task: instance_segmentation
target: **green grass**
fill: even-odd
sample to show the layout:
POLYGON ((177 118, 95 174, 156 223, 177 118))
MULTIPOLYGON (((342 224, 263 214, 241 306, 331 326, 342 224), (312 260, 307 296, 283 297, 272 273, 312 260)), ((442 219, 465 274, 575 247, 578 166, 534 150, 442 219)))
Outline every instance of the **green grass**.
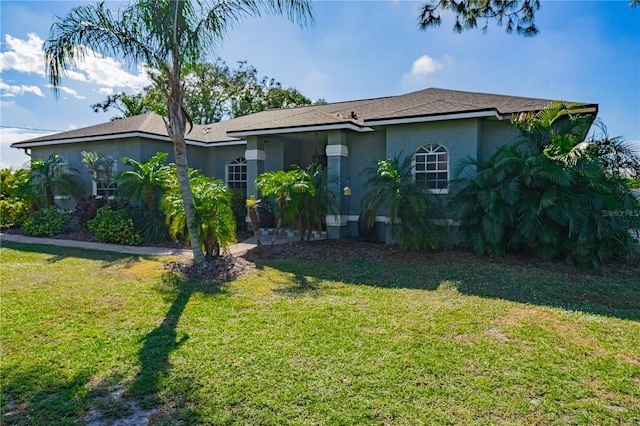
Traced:
POLYGON ((630 425, 640 423, 640 278, 634 270, 594 275, 559 266, 509 265, 484 259, 454 264, 438 258, 418 263, 273 261, 256 271, 221 286, 184 282, 163 270, 161 260, 49 247, 5 243, 1 250, 1 406, 4 424, 33 425, 83 424, 86 414, 97 411, 107 421, 132 414, 131 401, 144 409, 154 409, 150 424, 348 425, 353 424, 567 424, 630 425))

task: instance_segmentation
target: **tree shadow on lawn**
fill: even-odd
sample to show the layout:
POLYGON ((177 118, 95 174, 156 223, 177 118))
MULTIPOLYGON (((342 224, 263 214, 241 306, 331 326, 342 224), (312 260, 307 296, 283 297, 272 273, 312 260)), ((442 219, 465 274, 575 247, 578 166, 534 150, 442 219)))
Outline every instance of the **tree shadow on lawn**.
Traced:
POLYGON ((309 292, 316 294, 322 291, 322 281, 334 281, 349 285, 353 284, 387 288, 397 288, 434 291, 444 284, 450 287, 454 285, 461 294, 504 300, 528 304, 553 307, 632 320, 640 322, 640 276, 634 267, 604 274, 583 271, 563 264, 510 264, 499 260, 483 257, 465 259, 461 262, 439 259, 435 256, 418 261, 402 262, 361 260, 338 261, 268 260, 262 264, 294 275, 294 285, 276 290, 279 293, 296 297, 309 292))
POLYGON ((59 376, 56 366, 46 365, 32 365, 25 369, 11 366, 3 368, 2 385, 3 389, 0 407, 0 425, 11 424, 15 425, 38 424, 60 424, 66 421, 70 424, 77 420, 77 413, 82 410, 84 402, 78 395, 91 378, 89 371, 82 371, 66 379, 59 376), (43 419, 39 423, 36 419, 43 419))
MULTIPOLYGON (((143 344, 138 353, 140 368, 132 383, 128 387, 126 394, 136 399, 141 407, 148 409, 161 407, 167 401, 162 401, 163 379, 169 376, 171 367, 170 357, 173 352, 189 341, 189 334, 178 336, 177 327, 180 319, 192 296, 197 293, 209 295, 222 294, 221 284, 211 283, 200 283, 192 281, 185 281, 173 273, 169 272, 163 275, 162 291, 172 302, 165 316, 158 326, 144 336, 141 340, 143 344)), ((156 420, 171 422, 176 421, 176 416, 194 423, 196 415, 185 406, 188 397, 192 392, 193 383, 182 382, 179 390, 172 390, 171 395, 180 395, 180 400, 170 401, 169 406, 163 409, 156 420)))
POLYGON ((105 251, 87 249, 64 247, 40 244, 29 244, 9 242, 2 241, 2 247, 8 248, 20 251, 52 255, 45 261, 49 264, 57 263, 68 258, 79 258, 103 262, 103 269, 116 264, 120 264, 127 267, 136 263, 142 260, 150 260, 155 258, 153 256, 137 255, 105 251))

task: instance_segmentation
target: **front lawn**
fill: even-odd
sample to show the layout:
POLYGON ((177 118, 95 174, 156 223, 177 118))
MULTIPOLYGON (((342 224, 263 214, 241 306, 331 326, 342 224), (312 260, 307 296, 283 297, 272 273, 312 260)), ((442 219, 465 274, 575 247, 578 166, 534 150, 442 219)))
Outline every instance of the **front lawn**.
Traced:
POLYGON ((465 258, 463 263, 441 255, 403 262, 362 260, 313 262, 302 260, 270 260, 253 272, 219 286, 184 281, 163 269, 162 260, 60 248, 2 243, 0 271, 1 398, 2 425, 108 424, 118 419, 154 424, 346 425, 351 424, 571 424, 630 425, 640 423, 640 277, 635 268, 597 275, 566 267, 465 258))

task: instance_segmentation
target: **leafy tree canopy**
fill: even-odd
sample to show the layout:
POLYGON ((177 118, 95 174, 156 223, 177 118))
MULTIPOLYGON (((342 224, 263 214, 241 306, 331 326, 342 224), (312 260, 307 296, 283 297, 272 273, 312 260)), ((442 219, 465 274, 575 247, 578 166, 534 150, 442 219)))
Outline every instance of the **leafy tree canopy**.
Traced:
MULTIPOLYGON (((438 1, 429 1, 422 6, 419 17, 419 29, 424 30, 431 27, 438 27, 442 24, 441 12, 448 11, 456 15, 455 23, 453 27, 454 31, 460 33, 466 30, 475 29, 482 24, 482 31, 486 32, 490 21, 494 21, 500 26, 504 26, 506 32, 510 34, 515 30, 517 34, 527 37, 534 36, 540 32, 535 23, 535 15, 541 5, 540 0, 440 0, 438 1)), ((640 0, 632 0, 628 3, 633 7, 640 5, 640 0)))
MULTIPOLYGON (((294 88, 284 86, 273 78, 265 76, 259 79, 257 68, 239 60, 237 69, 232 69, 219 57, 215 62, 201 62, 185 65, 183 78, 185 89, 184 101, 186 109, 194 123, 207 124, 270 109, 286 108, 326 102, 322 99, 315 101, 311 100, 294 88)), ((167 117, 167 108, 162 93, 162 89, 158 84, 159 78, 153 83, 138 94, 118 93, 108 96, 104 101, 91 106, 94 112, 105 112, 113 108, 122 114, 111 119, 113 120, 153 112, 167 117)))

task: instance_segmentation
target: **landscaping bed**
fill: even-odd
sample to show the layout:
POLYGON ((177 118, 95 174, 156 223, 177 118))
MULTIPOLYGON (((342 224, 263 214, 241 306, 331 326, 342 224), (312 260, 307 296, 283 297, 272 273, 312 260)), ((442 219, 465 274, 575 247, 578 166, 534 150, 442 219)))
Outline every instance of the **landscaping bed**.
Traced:
POLYGON ((597 274, 609 270, 632 275, 640 273, 640 255, 628 263, 611 263, 604 265, 601 271, 583 271, 576 267, 558 262, 545 262, 527 254, 514 254, 502 257, 477 256, 465 249, 427 252, 409 252, 402 250, 397 246, 378 243, 362 242, 353 239, 349 240, 322 240, 307 242, 299 241, 271 246, 267 244, 252 249, 238 257, 226 255, 206 262, 196 267, 190 258, 166 263, 165 267, 169 270, 180 273, 185 278, 206 282, 222 282, 236 277, 270 261, 285 259, 319 262, 333 262, 359 260, 388 262, 392 263, 429 262, 447 263, 453 265, 480 263, 520 266, 533 266, 560 271, 570 275, 590 273, 597 274))

